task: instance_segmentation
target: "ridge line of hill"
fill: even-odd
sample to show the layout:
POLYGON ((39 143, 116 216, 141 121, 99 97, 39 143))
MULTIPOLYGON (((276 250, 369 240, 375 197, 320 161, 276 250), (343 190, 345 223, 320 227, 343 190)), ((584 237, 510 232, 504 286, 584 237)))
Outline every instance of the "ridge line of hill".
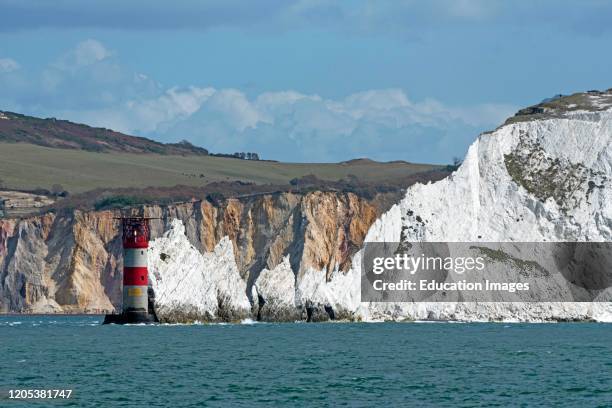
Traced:
POLYGON ((141 154, 152 153, 166 155, 199 155, 204 156, 211 155, 207 149, 192 144, 186 141, 175 143, 163 143, 143 137, 129 135, 106 128, 93 127, 65 120, 50 118, 45 119, 7 111, 0 111, 0 142, 27 143, 47 147, 89 151, 94 152, 121 152, 141 154))

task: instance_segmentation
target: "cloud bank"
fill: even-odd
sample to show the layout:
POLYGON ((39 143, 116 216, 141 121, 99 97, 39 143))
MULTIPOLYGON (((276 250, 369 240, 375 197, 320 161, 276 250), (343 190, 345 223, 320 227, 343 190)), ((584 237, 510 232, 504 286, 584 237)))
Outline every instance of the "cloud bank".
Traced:
POLYGON ((468 145, 481 131, 495 127, 517 109, 513 106, 494 104, 454 107, 433 99, 413 101, 403 89, 373 89, 354 93, 338 99, 327 99, 315 94, 306 94, 291 90, 261 93, 250 97, 243 91, 195 85, 183 88, 165 87, 144 74, 133 72, 122 65, 117 55, 98 41, 90 39, 80 43, 37 72, 25 72, 16 60, 0 58, 0 83, 5 91, 0 98, 2 109, 43 116, 52 116, 169 142, 185 139, 216 152, 253 151, 268 159, 309 162, 339 161, 359 157, 367 157, 378 160, 406 160, 418 162, 449 163, 453 156, 461 156, 468 145))

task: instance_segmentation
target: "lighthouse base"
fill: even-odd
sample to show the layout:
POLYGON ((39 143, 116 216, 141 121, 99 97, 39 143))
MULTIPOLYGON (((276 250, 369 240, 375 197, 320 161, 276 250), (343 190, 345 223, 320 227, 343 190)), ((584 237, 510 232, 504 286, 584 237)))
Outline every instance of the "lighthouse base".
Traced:
POLYGON ((144 311, 129 311, 119 314, 106 314, 103 324, 150 324, 159 323, 155 315, 144 311))

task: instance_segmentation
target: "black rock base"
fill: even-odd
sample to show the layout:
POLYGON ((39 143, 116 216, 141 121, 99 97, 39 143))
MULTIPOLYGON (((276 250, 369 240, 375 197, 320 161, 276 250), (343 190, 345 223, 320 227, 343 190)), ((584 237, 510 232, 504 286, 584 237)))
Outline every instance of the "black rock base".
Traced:
POLYGON ((119 314, 106 314, 103 324, 151 324, 158 323, 158 319, 154 315, 147 312, 137 311, 130 311, 119 314))

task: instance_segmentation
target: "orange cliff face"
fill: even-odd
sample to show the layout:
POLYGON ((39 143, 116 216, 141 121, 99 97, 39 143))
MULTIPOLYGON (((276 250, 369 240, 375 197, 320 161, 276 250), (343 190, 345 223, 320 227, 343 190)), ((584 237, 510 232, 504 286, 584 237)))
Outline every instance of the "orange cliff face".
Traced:
POLYGON ((14 234, 15 223, 16 224, 15 220, 0 220, 0 260, 1 262, 8 252, 8 238, 14 234))
MULTIPOLYGON (((193 246, 201 252, 212 252, 217 244, 226 236, 231 240, 235 258, 241 277, 247 282, 247 294, 261 270, 274 268, 289 254, 293 271, 296 276, 311 267, 331 273, 335 269, 347 271, 353 254, 361 247, 368 228, 385 209, 381 199, 366 200, 352 193, 322 192, 315 191, 307 194, 281 193, 238 199, 229 199, 216 206, 206 201, 163 206, 146 206, 132 211, 144 211, 148 216, 161 218, 151 221, 152 240, 160 236, 168 229, 172 219, 180 219, 185 226, 185 234, 193 246)), ((122 250, 119 225, 113 218, 119 215, 118 211, 74 211, 20 219, 0 219, 0 312, 45 313, 106 313, 121 307, 121 286, 122 250)))
POLYGON ((103 312, 112 310, 113 306, 105 291, 104 272, 113 270, 106 265, 112 266, 115 258, 108 241, 113 234, 113 221, 110 213, 83 213, 76 211, 67 215, 48 214, 16 220, 4 220, 0 222, 0 311, 7 312, 49 313, 53 312, 76 313, 103 312))

